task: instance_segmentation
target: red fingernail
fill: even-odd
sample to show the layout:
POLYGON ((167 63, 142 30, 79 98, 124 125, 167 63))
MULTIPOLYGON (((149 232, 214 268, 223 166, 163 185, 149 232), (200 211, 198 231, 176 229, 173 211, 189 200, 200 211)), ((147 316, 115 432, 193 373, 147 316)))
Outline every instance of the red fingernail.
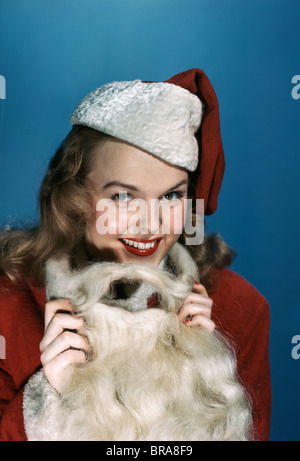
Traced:
POLYGON ((192 317, 188 317, 182 322, 185 324, 191 321, 192 319, 192 317))

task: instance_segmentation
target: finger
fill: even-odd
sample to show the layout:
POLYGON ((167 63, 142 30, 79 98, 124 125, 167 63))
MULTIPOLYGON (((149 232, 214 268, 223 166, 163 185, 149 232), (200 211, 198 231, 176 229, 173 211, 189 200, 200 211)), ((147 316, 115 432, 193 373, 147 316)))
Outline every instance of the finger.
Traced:
POLYGON ((44 316, 45 324, 45 331, 47 327, 53 316, 58 312, 67 312, 71 313, 75 311, 74 310, 71 301, 68 299, 60 299, 56 300, 53 300, 46 303, 45 310, 45 318, 44 316))
POLYGON ((42 351, 53 341, 66 330, 73 330, 76 332, 81 329, 84 325, 84 321, 82 317, 77 317, 73 315, 69 314, 61 313, 57 313, 53 315, 47 327, 43 338, 40 344, 40 350, 42 351))
POLYGON ((54 358, 43 367, 44 372, 52 387, 53 387, 59 392, 60 392, 63 379, 64 373, 67 367, 72 364, 79 363, 85 363, 86 359, 86 356, 84 352, 80 350, 74 350, 70 349, 60 354, 54 358))
POLYGON ((196 293, 191 292, 184 300, 184 304, 187 303, 193 303, 206 305, 210 307, 212 307, 213 303, 212 299, 203 295, 196 293))
POLYGON ((193 291, 197 292, 198 293, 203 295, 204 296, 208 297, 208 294, 204 285, 196 281, 195 282, 193 287, 193 291))
POLYGON ((177 314, 180 320, 183 321, 188 317, 192 317, 198 314, 204 315, 205 317, 210 318, 211 316, 211 308, 207 306, 195 304, 184 304, 178 314, 177 314))
POLYGON ((215 329, 215 323, 210 319, 200 314, 198 314, 193 317, 188 319, 185 321, 184 322, 185 325, 190 326, 200 326, 206 329, 211 332, 213 332, 215 329))
POLYGON ((70 348, 74 349, 81 350, 87 355, 90 350, 90 346, 86 338, 76 333, 75 333, 69 331, 65 331, 60 335, 44 349, 41 355, 41 361, 43 365, 45 365, 57 356, 61 354, 70 348))

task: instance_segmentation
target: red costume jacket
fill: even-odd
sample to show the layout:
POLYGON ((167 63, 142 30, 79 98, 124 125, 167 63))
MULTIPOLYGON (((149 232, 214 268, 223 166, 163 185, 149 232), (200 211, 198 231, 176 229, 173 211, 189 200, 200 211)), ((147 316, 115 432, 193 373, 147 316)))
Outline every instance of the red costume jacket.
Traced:
MULTIPOLYGON (((209 295, 213 300, 212 319, 216 324, 217 329, 228 337, 235 346, 238 364, 239 378, 246 389, 252 400, 255 440, 267 440, 269 436, 271 401, 270 373, 268 347, 269 333, 269 309, 268 304, 264 297, 250 284, 245 279, 228 269, 214 271, 218 282, 216 291, 209 295)), ((32 287, 29 283, 25 283, 21 286, 14 287, 7 277, 3 276, 1 280, 0 303, 0 334, 5 340, 5 358, 0 359, 0 440, 9 441, 18 441, 27 440, 23 420, 23 389, 29 378, 41 367, 39 345, 44 333, 44 308, 46 301, 45 293, 43 289, 32 287)))

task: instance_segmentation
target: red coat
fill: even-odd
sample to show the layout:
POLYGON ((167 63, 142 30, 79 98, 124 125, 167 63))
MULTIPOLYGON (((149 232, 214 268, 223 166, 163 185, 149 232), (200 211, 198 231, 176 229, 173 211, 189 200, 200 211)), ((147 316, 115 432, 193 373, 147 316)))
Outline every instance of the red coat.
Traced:
MULTIPOLYGON (((227 269, 215 270, 218 278, 218 286, 215 292, 209 295, 214 301, 212 313, 212 318, 216 324, 218 330, 226 334, 235 343, 237 356, 239 377, 252 398, 254 424, 256 435, 256 440, 267 440, 269 436, 271 401, 270 373, 268 349, 269 331, 269 309, 267 301, 257 290, 242 277, 227 269)), ((15 288, 6 276, 1 278, 1 286, 6 290, 0 292, 0 333, 5 339, 5 346, 6 358, 0 361, 0 440, 11 441, 26 440, 23 418, 22 404, 23 400, 23 389, 30 376, 41 366, 39 344, 43 336, 44 308, 46 301, 44 289, 33 288, 29 283, 15 288)))

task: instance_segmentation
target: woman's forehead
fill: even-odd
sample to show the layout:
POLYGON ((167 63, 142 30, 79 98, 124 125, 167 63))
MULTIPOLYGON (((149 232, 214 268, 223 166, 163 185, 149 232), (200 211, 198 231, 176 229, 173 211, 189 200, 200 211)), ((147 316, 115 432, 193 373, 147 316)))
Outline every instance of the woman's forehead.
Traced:
POLYGON ((139 184, 144 185, 149 182, 154 184, 158 182, 166 184, 170 184, 170 187, 188 178, 187 171, 172 165, 134 146, 124 142, 115 140, 108 140, 96 147, 94 166, 91 176, 99 182, 103 183, 118 182, 135 185, 139 184))

